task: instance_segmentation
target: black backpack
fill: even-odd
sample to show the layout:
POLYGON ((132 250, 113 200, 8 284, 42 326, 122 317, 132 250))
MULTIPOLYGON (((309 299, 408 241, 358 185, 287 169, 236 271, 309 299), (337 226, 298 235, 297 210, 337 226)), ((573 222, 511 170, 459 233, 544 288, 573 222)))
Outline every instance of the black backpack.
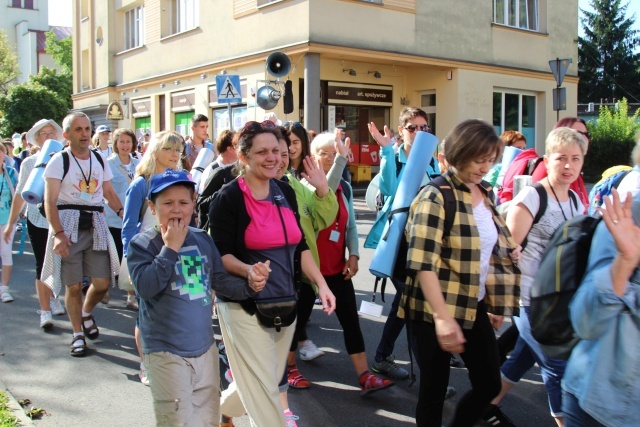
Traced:
POLYGON ((575 335, 569 315, 569 305, 573 296, 581 284, 587 265, 593 236, 597 226, 601 219, 585 215, 579 215, 564 222, 553 234, 542 256, 541 262, 531 289, 529 321, 531 325, 532 335, 541 345, 543 352, 549 357, 566 360, 579 339, 575 335))

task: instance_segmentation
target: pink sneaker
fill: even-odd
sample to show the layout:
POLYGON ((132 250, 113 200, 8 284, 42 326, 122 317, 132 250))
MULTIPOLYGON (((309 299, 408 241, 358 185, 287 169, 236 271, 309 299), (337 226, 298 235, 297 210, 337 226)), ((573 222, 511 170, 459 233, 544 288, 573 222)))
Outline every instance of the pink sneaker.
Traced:
POLYGON ((299 417, 294 415, 289 409, 288 411, 284 411, 285 421, 285 426, 288 427, 297 427, 297 425, 296 421, 299 420, 299 417))

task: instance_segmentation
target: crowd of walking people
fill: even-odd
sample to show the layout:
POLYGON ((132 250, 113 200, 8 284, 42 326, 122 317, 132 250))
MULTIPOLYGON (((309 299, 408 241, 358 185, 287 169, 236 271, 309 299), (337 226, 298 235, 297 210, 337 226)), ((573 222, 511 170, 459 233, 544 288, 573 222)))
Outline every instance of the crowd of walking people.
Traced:
MULTIPOLYGON (((450 367, 463 361, 472 387, 459 399, 448 425, 471 426, 482 419, 497 427, 515 425, 497 405, 534 364, 539 365, 549 401, 550 417, 560 426, 640 426, 640 346, 640 199, 635 173, 624 183, 625 194, 606 196, 583 283, 571 303, 570 317, 579 341, 568 360, 550 357, 533 336, 530 318, 531 288, 552 235, 565 222, 586 212, 589 202, 581 171, 590 141, 586 123, 579 118, 564 118, 546 137, 544 156, 532 175, 533 185, 520 189, 503 212, 497 192, 508 164, 501 161, 505 147, 527 151, 527 137, 513 129, 498 136, 493 125, 477 118, 458 123, 441 142, 433 158, 425 159, 420 191, 413 196, 390 282, 396 290, 376 351, 366 352, 352 278, 365 266, 361 265, 353 189, 345 174, 350 144, 342 129, 316 134, 297 122, 280 123, 274 118, 247 122, 239 131, 222 131, 215 142, 210 142, 208 117, 194 114, 189 138, 173 131, 146 132, 139 142, 134 130, 100 125, 94 131, 87 115, 72 111, 61 124, 44 118, 9 144, 0 144, 1 302, 11 303, 16 293, 11 289, 12 245, 17 227, 25 226, 33 248, 41 329, 54 328, 54 316, 68 314, 72 329, 69 355, 78 358, 91 353, 87 342, 101 336, 95 306, 109 303, 110 286, 126 290, 126 307, 138 312, 132 328, 140 361, 139 381, 150 387, 157 425, 200 425, 233 426, 233 418, 247 414, 253 426, 295 426, 304 414, 293 414, 288 403, 288 389, 309 389, 314 382, 295 361, 315 359, 324 355, 306 331, 315 303, 327 315, 336 314, 354 373, 352 380, 364 395, 387 389, 412 374, 395 362, 394 345, 405 326, 420 379, 414 420, 418 426, 442 426, 444 401, 455 391, 449 386, 450 367), (35 173, 42 173, 41 207, 24 199, 23 194, 35 173), (49 154, 50 140, 58 141, 66 148, 49 154), (212 320, 219 323, 222 341, 215 341, 212 320), (513 319, 511 328, 498 335, 506 317, 513 319), (229 367, 220 371, 219 355, 229 367)), ((427 113, 417 107, 402 108, 396 129, 367 124, 371 137, 380 147, 379 213, 363 246, 376 249, 386 227, 419 132, 430 132, 427 113)), ((640 155, 640 135, 633 155, 640 155)))

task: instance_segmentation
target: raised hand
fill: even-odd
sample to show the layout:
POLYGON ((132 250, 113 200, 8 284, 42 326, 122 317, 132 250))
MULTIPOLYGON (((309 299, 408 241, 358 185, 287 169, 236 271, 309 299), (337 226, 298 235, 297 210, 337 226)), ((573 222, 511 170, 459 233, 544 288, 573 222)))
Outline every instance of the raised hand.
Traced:
POLYGON ((303 164, 305 171, 301 173, 301 176, 307 180, 311 185, 316 188, 316 192, 319 197, 323 197, 325 195, 329 193, 329 188, 327 180, 326 175, 320 165, 320 160, 314 161, 311 157, 307 156, 307 157, 303 159, 303 164))
POLYGON ((374 122, 372 122, 367 124, 368 129, 373 138, 380 147, 385 147, 391 144, 393 135, 391 131, 386 124, 384 127, 384 135, 380 133, 374 122))

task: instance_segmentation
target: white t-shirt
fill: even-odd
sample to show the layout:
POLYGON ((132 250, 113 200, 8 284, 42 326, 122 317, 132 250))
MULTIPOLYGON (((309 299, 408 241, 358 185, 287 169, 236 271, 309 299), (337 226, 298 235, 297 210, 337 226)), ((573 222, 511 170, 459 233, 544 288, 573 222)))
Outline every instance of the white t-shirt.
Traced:
MULTIPOLYGON (((107 162, 103 157, 104 169, 96 157, 99 154, 91 151, 90 159, 84 160, 76 158, 69 152, 69 170, 61 184, 59 199, 68 203, 84 203, 99 204, 103 203, 103 181, 111 181, 113 174, 107 162), (82 198, 82 193, 88 194, 92 197, 86 200, 82 198), (89 185, 86 184, 88 179, 89 185)), ((44 178, 51 178, 62 179, 63 173, 63 161, 61 153, 56 153, 48 163, 43 174, 44 178)))
MULTIPOLYGON (((547 194, 547 206, 544 214, 538 223, 533 225, 527 236, 527 244, 518 263, 521 272, 520 293, 520 305, 526 307, 530 305, 530 293, 532 284, 539 267, 542 255, 552 235, 565 220, 563 212, 567 219, 577 216, 584 212, 584 207, 578 195, 574 193, 578 205, 576 209, 571 197, 566 201, 559 204, 553 195, 547 194)), ((539 210, 540 200, 538 193, 533 186, 527 186, 513 199, 512 206, 522 203, 534 217, 539 210)))
POLYGON ((497 243, 498 233, 493 217, 492 211, 487 207, 483 201, 473 208, 473 215, 476 222, 480 238, 481 244, 480 275, 480 285, 478 301, 482 301, 486 293, 486 287, 485 285, 490 266, 490 259, 493 249, 497 243))

